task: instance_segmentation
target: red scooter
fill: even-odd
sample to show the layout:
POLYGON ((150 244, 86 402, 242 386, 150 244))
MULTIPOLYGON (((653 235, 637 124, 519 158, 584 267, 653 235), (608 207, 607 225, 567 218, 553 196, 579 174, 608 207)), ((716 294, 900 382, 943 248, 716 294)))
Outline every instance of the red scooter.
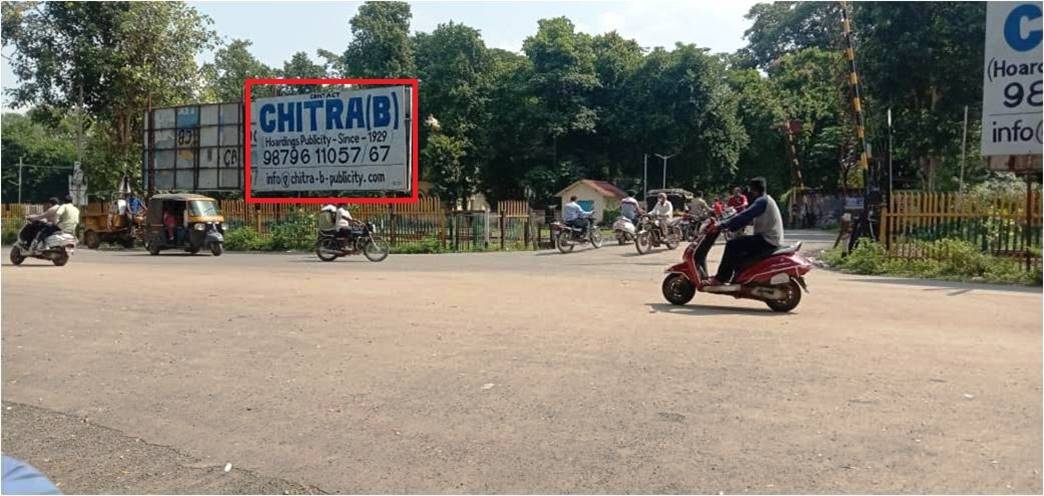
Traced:
POLYGON ((767 256, 746 267, 742 268, 731 284, 708 285, 709 274, 706 265, 706 259, 719 234, 719 230, 713 220, 708 220, 697 236, 684 252, 683 261, 666 269, 667 276, 662 283, 662 292, 667 301, 675 305, 684 305, 692 299, 697 291, 763 301, 773 310, 779 312, 789 312, 799 305, 802 290, 808 291, 803 276, 812 269, 811 262, 798 253, 801 243, 779 248, 767 256))

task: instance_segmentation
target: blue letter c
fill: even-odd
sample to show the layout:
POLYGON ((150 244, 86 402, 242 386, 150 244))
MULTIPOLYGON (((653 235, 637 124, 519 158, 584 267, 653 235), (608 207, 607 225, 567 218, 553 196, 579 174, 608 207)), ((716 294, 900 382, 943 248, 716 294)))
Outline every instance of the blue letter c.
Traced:
POLYGON ((1042 11, 1039 6, 1032 4, 1023 4, 1013 9, 1009 14, 1004 24, 1004 36, 1007 43, 1016 51, 1023 52, 1036 48, 1042 42, 1042 30, 1038 29, 1029 31, 1026 36, 1023 36, 1021 26, 1022 20, 1026 19, 1031 21, 1042 17, 1042 11))

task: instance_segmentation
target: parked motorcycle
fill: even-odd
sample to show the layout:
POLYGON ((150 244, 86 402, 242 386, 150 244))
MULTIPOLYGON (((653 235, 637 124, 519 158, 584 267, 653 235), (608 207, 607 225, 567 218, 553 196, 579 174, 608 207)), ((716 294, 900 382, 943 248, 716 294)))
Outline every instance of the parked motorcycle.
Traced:
POLYGON ((572 251, 576 245, 583 244, 590 242, 594 248, 600 248, 602 245, 602 238, 600 232, 589 215, 584 217, 588 223, 587 228, 578 228, 570 226, 562 222, 556 221, 551 224, 552 239, 554 240, 556 248, 562 253, 568 253, 572 251))
POLYGON ((730 284, 708 285, 709 274, 706 263, 707 254, 720 234, 713 221, 707 221, 696 240, 688 246, 684 253, 682 262, 665 269, 667 275, 662 284, 662 292, 667 301, 675 305, 684 305, 692 299, 697 291, 763 301, 775 312, 790 312, 800 303, 802 290, 808 291, 804 277, 812 268, 811 262, 799 253, 801 243, 780 248, 746 267, 741 267, 738 274, 730 284))
POLYGON ((14 265, 19 265, 27 258, 33 258, 49 260, 56 266, 64 266, 75 251, 77 240, 73 235, 59 231, 49 236, 41 242, 34 243, 37 233, 47 225, 40 221, 33 221, 25 223, 19 233, 17 242, 11 247, 10 260, 14 265))
POLYGON ((639 218, 635 240, 636 248, 639 254, 644 254, 649 252, 655 247, 663 246, 672 250, 676 248, 680 242, 682 235, 676 221, 661 219, 661 222, 667 222, 666 228, 662 229, 656 224, 656 218, 648 214, 644 214, 639 218))
POLYGON ((612 228, 613 228, 614 235, 620 246, 630 242, 631 242, 635 239, 636 229, 635 225, 627 217, 620 216, 613 224, 612 228))
POLYGON ((681 234, 681 240, 689 242, 695 240, 702 222, 706 218, 701 218, 691 213, 685 212, 677 222, 677 225, 681 234))
POLYGON ((388 255, 390 251, 389 245, 380 237, 374 234, 375 230, 372 224, 367 222, 350 228, 347 234, 340 233, 336 230, 319 230, 316 246, 316 254, 320 260, 328 262, 333 261, 340 257, 361 253, 369 260, 373 262, 383 261, 388 255))

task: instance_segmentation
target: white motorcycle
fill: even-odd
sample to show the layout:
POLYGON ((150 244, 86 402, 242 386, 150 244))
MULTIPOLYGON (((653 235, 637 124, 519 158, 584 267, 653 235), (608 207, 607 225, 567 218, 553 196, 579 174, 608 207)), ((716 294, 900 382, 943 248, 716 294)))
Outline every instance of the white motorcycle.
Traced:
POLYGON ((19 233, 18 240, 12 247, 10 254, 10 261, 15 265, 19 265, 27 258, 33 258, 49 260, 56 266, 64 266, 74 252, 77 241, 74 236, 60 231, 54 233, 41 242, 35 242, 36 234, 47 224, 37 221, 25 223, 19 233))
POLYGON ((628 219, 625 217, 621 216, 613 223, 612 227, 615 237, 620 245, 623 245, 631 242, 635 239, 636 229, 635 225, 628 219))

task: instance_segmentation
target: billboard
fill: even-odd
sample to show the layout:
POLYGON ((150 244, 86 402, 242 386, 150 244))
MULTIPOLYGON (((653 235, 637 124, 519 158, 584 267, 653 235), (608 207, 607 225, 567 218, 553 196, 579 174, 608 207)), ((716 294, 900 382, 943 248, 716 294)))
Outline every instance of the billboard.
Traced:
POLYGON ((143 173, 145 189, 149 191, 237 191, 243 188, 242 156, 243 152, 243 110, 240 102, 203 104, 153 109, 145 114, 143 158, 143 173))
POLYGON ((1042 64, 1042 11, 1040 2, 988 2, 986 6, 986 29, 983 83, 983 103, 981 152, 982 156, 1001 155, 1042 155, 1042 83, 1044 72, 1042 64))
POLYGON ((255 99, 250 103, 250 187, 252 192, 327 192, 410 191, 411 134, 410 129, 411 97, 408 87, 397 85, 363 89, 327 89, 319 92, 255 99))

